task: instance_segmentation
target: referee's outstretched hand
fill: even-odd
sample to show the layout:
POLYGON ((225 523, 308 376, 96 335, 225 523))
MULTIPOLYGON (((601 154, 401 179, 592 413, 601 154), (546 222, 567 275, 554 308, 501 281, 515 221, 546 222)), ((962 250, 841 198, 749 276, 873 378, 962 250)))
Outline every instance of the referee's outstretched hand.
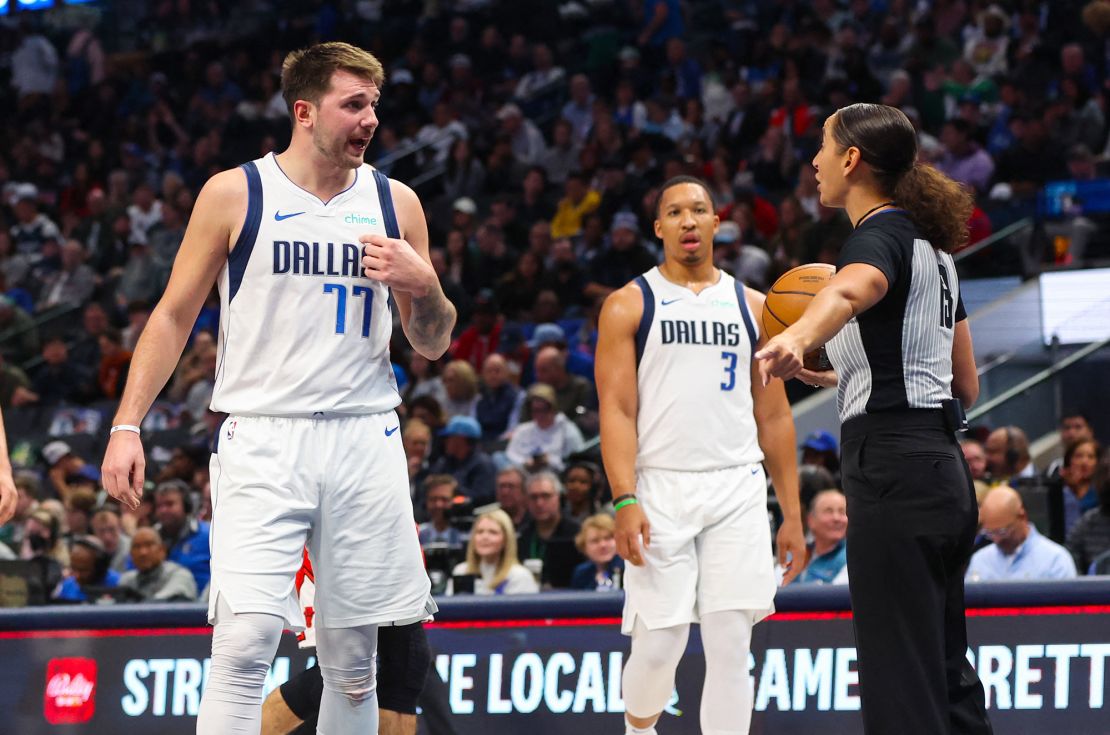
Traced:
POLYGON ((758 367, 762 383, 766 387, 773 378, 780 378, 784 381, 796 377, 804 367, 804 353, 800 344, 789 333, 785 332, 768 341, 754 356, 760 362, 758 367))
POLYGON ((643 559, 639 540, 642 535, 644 549, 650 546, 650 524, 638 502, 624 506, 616 511, 616 523, 615 536, 617 552, 623 559, 636 566, 643 566, 643 559))

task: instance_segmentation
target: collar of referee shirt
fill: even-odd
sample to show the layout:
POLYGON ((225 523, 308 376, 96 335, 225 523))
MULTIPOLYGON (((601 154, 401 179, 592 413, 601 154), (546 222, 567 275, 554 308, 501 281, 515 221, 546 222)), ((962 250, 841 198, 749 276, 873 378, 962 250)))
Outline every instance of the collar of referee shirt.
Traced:
POLYGON ((894 206, 896 202, 890 201, 885 201, 876 205, 863 214, 856 222, 854 228, 858 228, 867 217, 881 208, 888 206, 894 206))

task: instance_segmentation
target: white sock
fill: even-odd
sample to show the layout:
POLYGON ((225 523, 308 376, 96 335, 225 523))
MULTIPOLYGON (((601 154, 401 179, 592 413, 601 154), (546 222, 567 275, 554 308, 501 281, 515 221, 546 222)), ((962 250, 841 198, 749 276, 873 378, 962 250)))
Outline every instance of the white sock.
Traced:
POLYGON ((625 735, 657 735, 657 732, 653 724, 646 728, 638 728, 634 726, 626 720, 626 726, 625 735))

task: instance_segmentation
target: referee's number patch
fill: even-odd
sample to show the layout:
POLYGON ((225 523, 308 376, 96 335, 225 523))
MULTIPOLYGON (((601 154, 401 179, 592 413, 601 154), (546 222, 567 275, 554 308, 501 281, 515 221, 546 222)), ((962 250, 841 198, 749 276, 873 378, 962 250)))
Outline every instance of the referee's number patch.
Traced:
POLYGON ((938 264, 939 271, 941 304, 940 315, 940 326, 950 329, 953 328, 954 318, 954 305, 947 271, 943 264, 938 264))

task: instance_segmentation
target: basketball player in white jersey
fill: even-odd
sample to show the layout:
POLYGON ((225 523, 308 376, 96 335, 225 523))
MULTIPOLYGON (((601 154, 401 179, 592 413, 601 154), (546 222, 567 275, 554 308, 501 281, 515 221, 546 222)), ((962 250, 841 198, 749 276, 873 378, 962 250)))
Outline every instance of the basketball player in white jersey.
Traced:
POLYGON ((772 611, 776 584, 766 505, 765 463, 772 478, 784 519, 776 538, 787 585, 804 566, 805 550, 799 507, 794 424, 781 380, 764 387, 754 376, 751 357, 762 342, 756 328, 764 297, 713 266, 712 242, 719 223, 708 188, 697 178, 680 176, 665 183, 656 207, 655 234, 663 241, 664 263, 610 295, 601 312, 596 371, 600 402, 602 452, 616 507, 618 553, 627 560, 623 630, 632 637, 631 655, 622 674, 627 733, 654 734, 656 721, 673 692, 675 670, 686 647, 690 623, 700 622, 707 669, 701 700, 701 732, 707 735, 748 733, 751 713, 748 662, 752 626, 772 611))
POLYGON ((289 54, 282 65, 282 91, 293 117, 290 148, 213 176, 200 193, 168 285, 137 346, 104 461, 104 485, 112 496, 133 507, 138 504, 144 477, 143 451, 137 426, 172 372, 211 284, 217 281, 221 299, 219 359, 211 408, 228 414, 211 461, 213 517, 209 621, 215 625, 212 661, 198 720, 198 734, 258 733, 263 680, 284 627, 301 630, 305 623, 293 585, 307 544, 319 584, 315 624, 324 687, 318 729, 328 735, 377 732, 374 662, 377 624, 407 624, 434 612, 412 515, 405 459, 394 408, 400 403, 387 349, 392 329, 389 295, 395 298, 404 332, 415 350, 434 361, 447 349, 455 315, 429 263, 426 222, 416 193, 363 164, 363 156, 378 123, 375 112, 385 75, 371 54, 343 43, 326 43, 289 54))

